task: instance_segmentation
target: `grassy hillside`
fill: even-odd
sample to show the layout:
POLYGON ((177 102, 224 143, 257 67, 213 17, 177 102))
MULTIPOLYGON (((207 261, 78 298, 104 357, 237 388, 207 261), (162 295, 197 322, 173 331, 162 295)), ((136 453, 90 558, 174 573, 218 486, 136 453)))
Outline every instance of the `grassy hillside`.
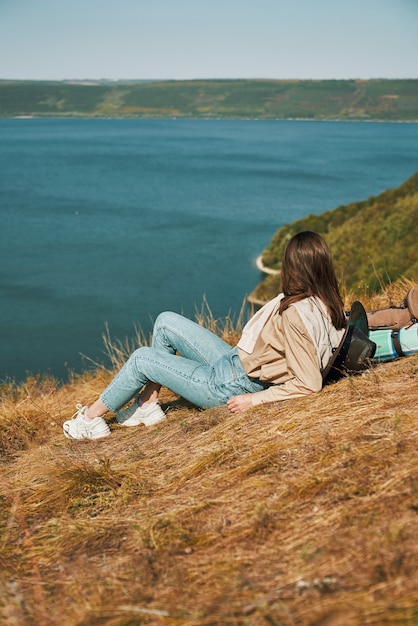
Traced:
MULTIPOLYGON (((361 295, 369 291, 376 291, 403 275, 412 278, 418 278, 418 172, 398 188, 388 190, 377 196, 361 202, 357 202, 317 215, 312 215, 294 222, 279 229, 262 255, 263 264, 270 269, 280 270, 281 259, 285 245, 292 235, 302 230, 313 230, 323 234, 331 248, 338 276, 348 289, 361 295)), ((266 301, 280 291, 280 275, 268 275, 250 296, 253 301, 266 301)))
POLYGON ((368 81, 358 80, 200 80, 190 81, 123 82, 110 83, 96 82, 0 81, 0 117, 27 116, 141 117, 246 118, 275 119, 299 118, 312 119, 354 119, 418 121, 418 80, 405 80, 377 79, 368 81))
MULTIPOLYGON (((418 624, 418 412, 418 355, 376 367, 362 376, 347 378, 308 398, 255 407, 243 416, 230 415, 225 407, 200 412, 164 389, 162 400, 168 411, 168 421, 154 428, 124 428, 111 421, 112 436, 100 441, 68 441, 62 435, 61 424, 72 415, 76 401, 91 402, 113 375, 102 369, 75 378, 61 388, 53 379, 30 379, 20 386, 3 386, 0 404, 0 622, 9 626, 133 626, 145 624, 176 626, 412 626, 418 624)), ((392 286, 391 298, 400 299, 410 284, 404 281, 392 286)))

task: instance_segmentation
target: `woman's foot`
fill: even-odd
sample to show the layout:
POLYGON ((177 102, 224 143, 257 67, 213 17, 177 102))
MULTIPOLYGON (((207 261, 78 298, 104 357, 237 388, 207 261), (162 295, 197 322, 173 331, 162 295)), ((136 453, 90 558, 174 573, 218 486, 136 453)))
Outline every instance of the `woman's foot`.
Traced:
POLYGON ((116 415, 116 419, 119 424, 126 426, 136 426, 143 423, 146 426, 151 426, 160 422, 166 419, 166 415, 162 409, 158 401, 148 404, 148 403, 141 406, 138 405, 137 401, 134 401, 128 408, 117 412, 116 415))
POLYGON ((96 439, 105 437, 111 434, 110 428, 105 420, 101 417, 96 417, 90 420, 86 415, 87 407, 80 404, 76 404, 77 412, 74 417, 63 424, 64 435, 70 439, 96 439))

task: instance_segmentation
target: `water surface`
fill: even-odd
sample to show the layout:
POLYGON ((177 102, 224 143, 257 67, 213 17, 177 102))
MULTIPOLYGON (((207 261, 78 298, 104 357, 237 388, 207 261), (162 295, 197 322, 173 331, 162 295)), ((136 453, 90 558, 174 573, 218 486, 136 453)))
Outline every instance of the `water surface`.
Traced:
POLYGON ((346 203, 364 199, 402 183, 418 169, 417 146, 418 124, 318 122, 195 120, 28 120, 0 120, 0 210, 1 214, 0 281, 0 380, 10 376, 19 380, 28 373, 48 372, 65 379, 69 367, 78 372, 86 366, 79 353, 99 361, 104 360, 102 337, 107 322, 114 337, 133 336, 135 324, 149 331, 158 312, 169 309, 193 316, 205 296, 217 318, 239 310, 244 299, 261 279, 254 260, 281 225, 311 213, 320 213, 346 203))

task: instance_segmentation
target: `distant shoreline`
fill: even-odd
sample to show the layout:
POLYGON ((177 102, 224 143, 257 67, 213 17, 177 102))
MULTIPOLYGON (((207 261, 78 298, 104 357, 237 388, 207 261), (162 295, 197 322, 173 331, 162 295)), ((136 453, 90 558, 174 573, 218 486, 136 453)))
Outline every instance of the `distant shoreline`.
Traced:
POLYGON ((263 263, 262 259, 262 255, 259 255, 256 259, 256 265, 259 270, 263 273, 270 275, 276 275, 280 273, 280 270, 277 270, 266 267, 263 263))
POLYGON ((283 118, 253 117, 215 117, 177 116, 173 117, 169 116, 123 116, 117 115, 113 116, 81 115, 76 114, 72 115, 41 115, 37 114, 5 116, 0 114, 0 119, 3 120, 11 119, 16 120, 98 120, 102 121, 111 120, 119 121, 128 120, 161 120, 184 121, 238 121, 261 122, 270 122, 274 121, 281 122, 307 122, 330 123, 355 123, 398 124, 418 124, 418 120, 405 120, 367 119, 355 118, 351 119, 341 118, 283 118))
POLYGON ((291 80, 253 79, 136 81, 111 82, 103 81, 35 81, 5 80, 0 78, 0 118, 33 117, 120 119, 196 119, 249 120, 402 122, 416 123, 418 119, 418 79, 320 80, 295 79, 291 80))
MULTIPOLYGON (((265 274, 272 275, 276 275, 280 273, 280 270, 276 270, 266 267, 263 263, 262 259, 262 255, 259 255, 256 259, 255 263, 257 268, 261 272, 265 274)), ((251 293, 247 297, 247 301, 252 305, 262 307, 265 303, 265 301, 253 296, 251 293)))

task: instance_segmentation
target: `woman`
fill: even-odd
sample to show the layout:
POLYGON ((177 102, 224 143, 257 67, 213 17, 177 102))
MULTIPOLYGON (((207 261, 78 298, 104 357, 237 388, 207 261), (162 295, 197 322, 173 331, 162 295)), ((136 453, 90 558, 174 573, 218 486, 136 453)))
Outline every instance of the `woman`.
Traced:
POLYGON ((116 421, 126 426, 157 424, 166 417, 158 401, 159 392, 162 385, 202 408, 224 405, 233 413, 242 413, 250 407, 258 404, 298 397, 319 391, 322 387, 322 373, 342 337, 346 323, 342 302, 329 249, 324 239, 316 233, 304 230, 291 238, 284 251, 281 274, 283 292, 258 311, 245 326, 239 344, 233 348, 211 332, 192 321, 171 312, 163 313, 156 319, 151 347, 142 347, 136 350, 97 400, 89 408, 77 404, 78 414, 63 424, 65 436, 76 439, 104 437, 111 433, 104 416, 109 411, 116 412, 116 421), (139 396, 126 410, 119 410, 139 392, 139 396))

